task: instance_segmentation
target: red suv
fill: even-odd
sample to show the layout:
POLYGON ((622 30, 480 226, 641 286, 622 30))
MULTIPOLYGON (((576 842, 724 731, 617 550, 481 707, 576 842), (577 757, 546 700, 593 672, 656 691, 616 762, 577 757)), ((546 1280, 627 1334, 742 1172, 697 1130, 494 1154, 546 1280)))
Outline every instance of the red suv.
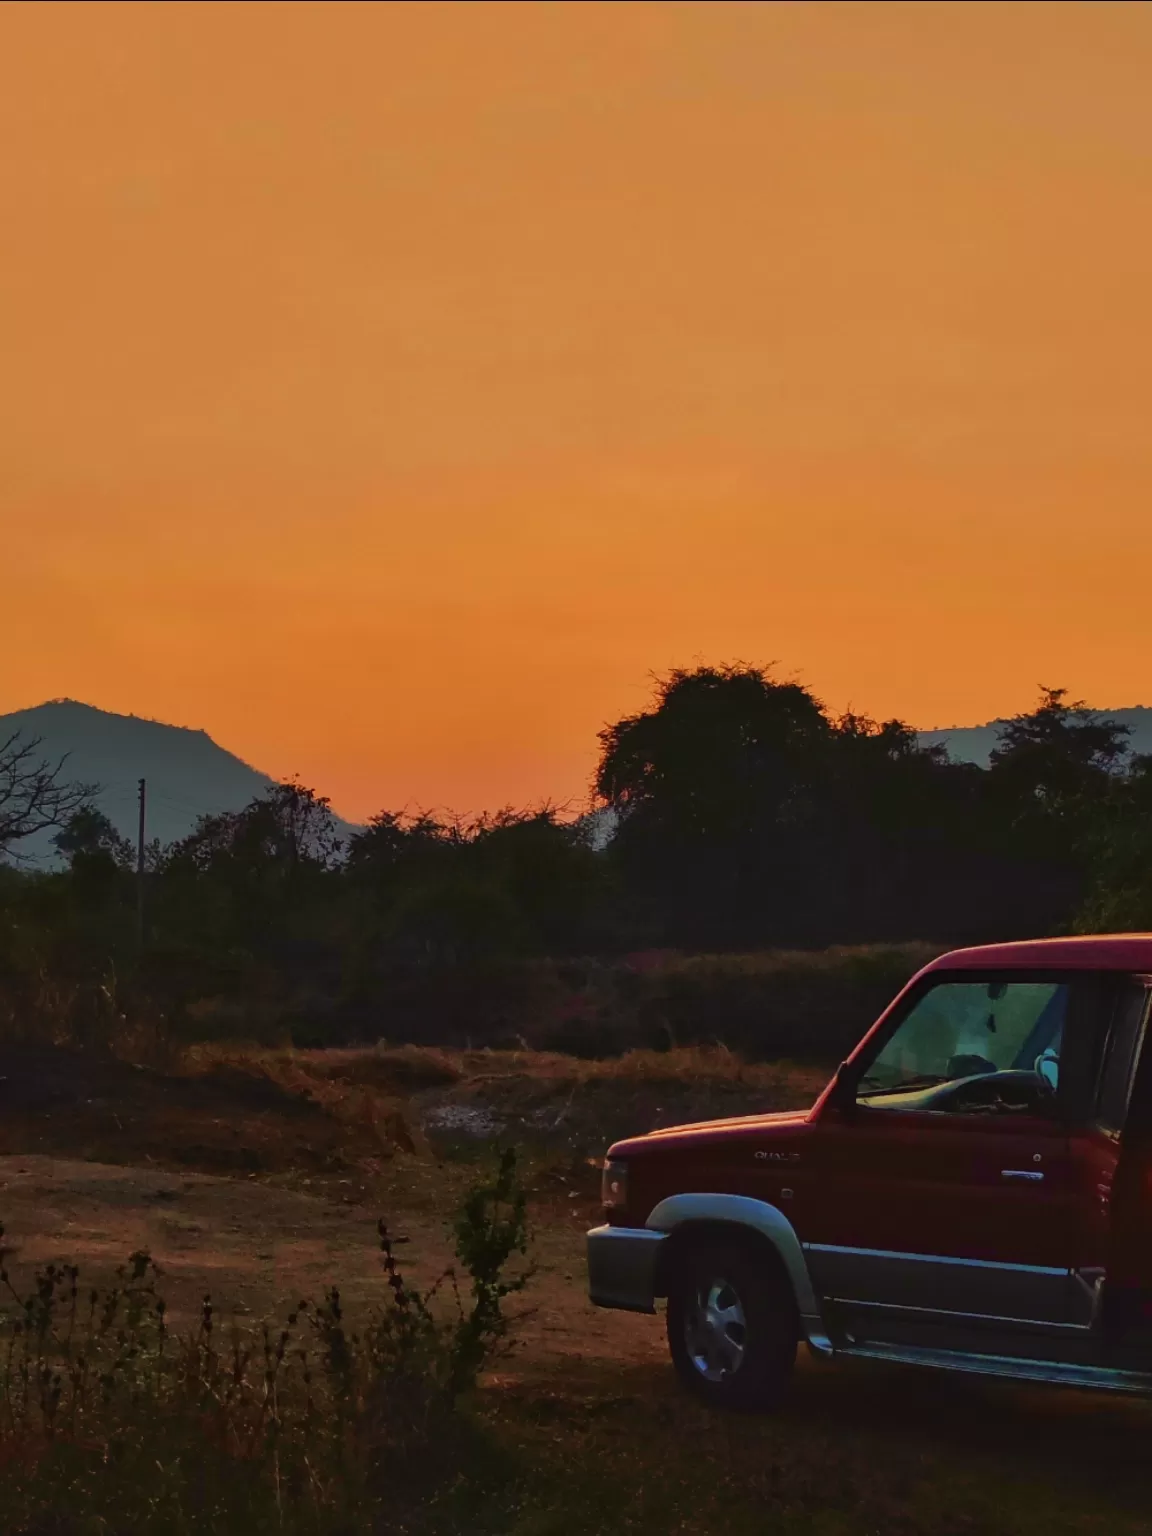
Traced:
POLYGON ((685 1382, 717 1404, 770 1404, 787 1384, 800 1338, 818 1355, 863 1357, 1020 1379, 1152 1394, 1152 1045, 1144 1046, 1152 981, 1152 934, 1020 942, 950 952, 926 967, 901 992, 808 1111, 759 1115, 658 1131, 614 1144, 604 1167, 603 1200, 607 1222, 587 1236, 591 1299, 599 1305, 648 1312, 665 1296, 671 1357, 685 1382))

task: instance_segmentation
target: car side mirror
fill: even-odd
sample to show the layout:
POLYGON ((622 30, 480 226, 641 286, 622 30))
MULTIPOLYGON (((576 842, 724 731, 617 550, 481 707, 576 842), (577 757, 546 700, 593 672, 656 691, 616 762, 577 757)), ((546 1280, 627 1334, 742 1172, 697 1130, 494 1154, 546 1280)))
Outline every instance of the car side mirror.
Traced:
POLYGON ((1059 1058, 1055 1051, 1050 1048, 1037 1057, 1034 1067, 1035 1072, 1047 1086, 1054 1095, 1058 1091, 1059 1083, 1059 1058))
POLYGON ((856 1076, 847 1062, 841 1062, 836 1071, 831 1085, 828 1102, 830 1106, 835 1108, 849 1118, 855 1115, 857 1083, 856 1076))

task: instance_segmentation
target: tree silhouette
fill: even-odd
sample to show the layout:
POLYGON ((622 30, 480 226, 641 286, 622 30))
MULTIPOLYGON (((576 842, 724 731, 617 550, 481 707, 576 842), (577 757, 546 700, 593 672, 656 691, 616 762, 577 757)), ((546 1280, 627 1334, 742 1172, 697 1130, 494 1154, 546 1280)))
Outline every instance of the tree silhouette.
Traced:
POLYGON ((52 841, 58 852, 66 858, 73 869, 81 862, 100 860, 115 868, 127 871, 135 866, 135 852, 129 840, 120 834, 107 815, 93 805, 84 805, 70 817, 63 829, 53 837, 52 841))
POLYGON ((290 879, 303 867, 331 870, 338 860, 342 846, 328 798, 294 781, 276 784, 240 811, 202 816, 191 833, 170 848, 169 864, 203 874, 228 874, 241 880, 252 877, 290 879))
POLYGON ((1067 702, 1067 689, 1042 687, 1040 703, 1034 711, 1014 717, 1001 728, 997 745, 991 753, 992 780, 1000 792, 1015 802, 1023 813, 1039 808, 1048 814, 1059 814, 1107 791, 1111 777, 1123 768, 1128 754, 1129 728, 1114 720, 1097 718, 1083 701, 1067 702))
POLYGON ((1026 716, 1012 723, 995 773, 952 761, 941 747, 922 748, 916 732, 899 719, 879 722, 853 712, 833 719, 810 691, 795 683, 778 683, 763 669, 741 665, 676 671, 657 683, 653 706, 604 729, 595 789, 619 820, 610 856, 660 941, 688 947, 831 942, 941 934, 960 942, 1038 926, 1041 932, 1074 907, 1084 876, 1048 817, 1034 826, 1021 817, 1021 795, 1031 804, 1037 772, 1079 794, 1084 773, 1104 778, 1123 750, 1115 733, 1084 719, 1053 690, 1046 694, 1038 721, 1026 716), (1064 768, 1070 756, 1079 775, 1064 768))
POLYGON ((0 856, 19 859, 21 855, 13 849, 15 844, 38 833, 64 825, 97 791, 98 786, 62 780, 66 754, 53 763, 40 753, 40 738, 25 739, 17 731, 0 743, 0 856))
POLYGON ((377 942, 407 954, 439 955, 451 963, 484 955, 547 951, 560 954, 590 943, 606 890, 607 864, 590 848, 583 825, 563 819, 554 807, 518 812, 508 808, 467 821, 382 811, 349 844, 347 867, 348 882, 373 900, 378 917, 377 942))
POLYGON ((601 756, 594 786, 599 798, 614 809, 623 824, 644 812, 658 819, 677 837, 728 835, 751 831, 771 801, 778 807, 803 795, 805 768, 829 735, 830 725, 818 701, 802 685, 774 683, 765 669, 742 665, 676 670, 657 683, 655 707, 608 726, 599 733, 601 756))
POLYGON ((1104 797, 1095 801, 1093 822, 1086 836, 1092 881, 1090 891, 1076 918, 1075 926, 1083 932, 1152 931, 1152 754, 1133 757, 1127 773, 1114 776, 1104 797))

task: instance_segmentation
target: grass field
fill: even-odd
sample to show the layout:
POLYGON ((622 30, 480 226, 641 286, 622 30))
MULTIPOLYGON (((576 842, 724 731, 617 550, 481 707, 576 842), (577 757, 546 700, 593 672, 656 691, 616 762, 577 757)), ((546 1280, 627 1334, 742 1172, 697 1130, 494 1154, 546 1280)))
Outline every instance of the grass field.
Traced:
MULTIPOLYGON (((774 1418, 710 1415, 678 1390, 665 1359, 661 1319, 595 1311, 584 1298, 582 1233, 596 1219, 597 1157, 613 1136, 679 1120, 808 1102, 821 1084, 819 1071, 784 1065, 746 1065, 722 1049, 637 1053, 602 1062, 531 1052, 385 1050, 309 1053, 211 1046, 158 1069, 37 1051, 0 1056, 0 1204, 14 1285, 55 1256, 75 1258, 86 1278, 105 1283, 126 1253, 147 1246, 159 1262, 174 1331, 191 1327, 207 1290, 220 1316, 247 1326, 337 1282, 350 1314, 367 1307, 383 1287, 373 1230, 379 1213, 408 1240, 403 1263, 425 1284, 449 1261, 445 1223, 499 1138, 522 1145, 537 1276, 511 1307, 518 1314, 512 1351, 493 1360, 467 1403, 450 1470, 421 1501, 333 1529, 555 1536, 618 1533, 862 1533, 947 1536, 978 1532, 1115 1533, 1152 1531, 1148 1466, 1152 1407, 1081 1394, 967 1381, 877 1367, 802 1363, 787 1411, 774 1418)), ((206 1529, 196 1523, 121 1527, 47 1509, 41 1524, 5 1527, 61 1536, 130 1529, 206 1529)), ((280 1526, 249 1521, 246 1530, 299 1529, 282 1510, 280 1526)))

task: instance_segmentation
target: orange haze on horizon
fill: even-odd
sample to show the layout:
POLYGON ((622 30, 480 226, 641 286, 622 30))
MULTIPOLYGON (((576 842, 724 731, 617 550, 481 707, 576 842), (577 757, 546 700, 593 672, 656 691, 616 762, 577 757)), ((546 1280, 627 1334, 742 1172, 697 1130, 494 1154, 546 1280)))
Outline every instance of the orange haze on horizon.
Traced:
POLYGON ((1043 681, 1105 706, 1152 702, 1152 619, 1128 576, 1152 565, 1152 90, 1152 7, 1121 4, 596 4, 98 3, 0 6, 0 337, 0 511, 7 562, 0 713, 58 695, 202 728, 268 773, 302 775, 351 817, 405 804, 476 809, 585 795, 600 726, 647 701, 652 672, 701 661, 773 661, 835 708, 901 716, 922 727, 979 721, 1028 707, 1043 681))

